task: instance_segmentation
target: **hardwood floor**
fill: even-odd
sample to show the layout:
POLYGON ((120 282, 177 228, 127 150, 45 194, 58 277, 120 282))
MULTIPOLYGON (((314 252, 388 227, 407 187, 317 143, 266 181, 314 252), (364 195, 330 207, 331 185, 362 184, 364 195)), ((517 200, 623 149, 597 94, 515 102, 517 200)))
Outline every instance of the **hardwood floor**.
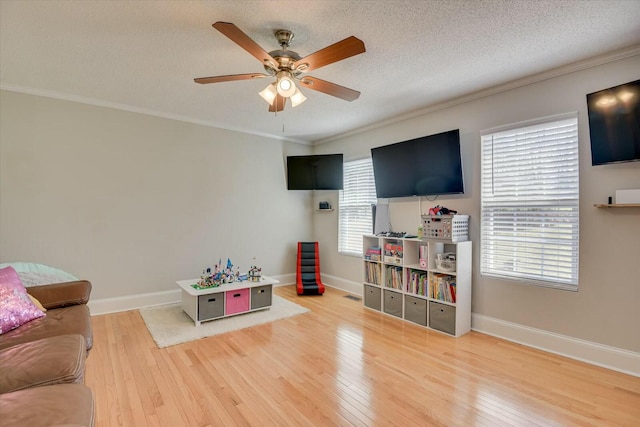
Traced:
POLYGON ((162 349, 157 349, 137 310, 93 317, 94 345, 87 361, 86 383, 95 393, 98 426, 461 426, 474 425, 545 426, 549 425, 640 426, 640 379, 533 349, 475 332, 457 339, 363 308, 360 301, 344 298, 345 293, 331 288, 322 297, 297 297, 293 286, 277 287, 275 293, 309 308, 311 312, 271 323, 162 349))

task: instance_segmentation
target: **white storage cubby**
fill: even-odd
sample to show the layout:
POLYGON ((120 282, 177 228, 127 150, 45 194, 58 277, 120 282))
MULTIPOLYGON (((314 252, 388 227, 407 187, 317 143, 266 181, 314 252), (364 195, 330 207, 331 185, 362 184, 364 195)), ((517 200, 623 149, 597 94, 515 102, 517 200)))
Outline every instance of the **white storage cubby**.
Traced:
POLYGON ((412 238, 399 238, 364 235, 363 240, 363 262, 364 306, 456 337, 463 335, 471 329, 471 269, 472 241, 457 242, 412 238))

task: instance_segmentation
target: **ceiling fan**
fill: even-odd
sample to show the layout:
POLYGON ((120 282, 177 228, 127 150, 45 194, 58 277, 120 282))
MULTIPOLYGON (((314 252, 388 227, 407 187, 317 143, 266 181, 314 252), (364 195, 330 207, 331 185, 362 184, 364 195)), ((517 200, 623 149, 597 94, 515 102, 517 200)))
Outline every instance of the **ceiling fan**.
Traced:
POLYGON ((268 53, 236 26, 231 23, 218 21, 212 26, 259 60, 263 65, 267 73, 251 73, 195 78, 196 83, 204 84, 261 78, 275 77, 275 81, 259 93, 270 105, 269 112, 283 111, 287 97, 294 108, 307 99, 295 84, 297 82, 307 88, 340 98, 349 102, 359 98, 360 92, 326 81, 305 74, 306 73, 339 61, 365 52, 364 43, 356 37, 352 36, 322 49, 303 58, 296 52, 288 49, 294 35, 291 31, 280 29, 273 32, 281 48, 268 53))

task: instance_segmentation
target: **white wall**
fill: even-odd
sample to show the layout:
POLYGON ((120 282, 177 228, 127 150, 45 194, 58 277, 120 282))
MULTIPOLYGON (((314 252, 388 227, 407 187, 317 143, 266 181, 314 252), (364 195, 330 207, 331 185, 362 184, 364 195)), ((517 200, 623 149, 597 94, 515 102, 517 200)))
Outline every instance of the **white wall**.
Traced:
POLYGON ((286 191, 285 155, 309 154, 310 147, 261 137, 128 112, 6 91, 1 91, 0 99, 0 262, 25 261, 47 264, 92 281, 93 287, 92 300, 172 290, 176 280, 199 276, 203 268, 228 257, 245 272, 254 260, 269 275, 294 274, 297 241, 312 239, 311 193, 286 191))
MULTIPOLYGON (((640 188, 640 162, 592 167, 586 105, 586 94, 640 78, 640 55, 510 90, 325 143, 315 147, 315 154, 344 152, 346 161, 369 156, 371 148, 456 128, 460 129, 466 194, 430 202, 422 197, 422 211, 439 204, 471 215, 470 238, 474 243, 473 312, 485 316, 635 352, 640 350, 640 209, 596 209, 593 203, 606 203, 609 195, 622 188, 640 188), (578 292, 561 291, 480 277, 479 270, 480 164, 480 132, 494 127, 562 113, 577 111, 579 115, 580 165, 580 276, 578 292)), ((353 282, 361 282, 362 269, 360 259, 337 254, 337 213, 316 224, 315 235, 325 251, 322 255, 324 273, 353 282)), ((390 213, 393 229, 416 233, 420 218, 417 197, 391 200, 390 213)))

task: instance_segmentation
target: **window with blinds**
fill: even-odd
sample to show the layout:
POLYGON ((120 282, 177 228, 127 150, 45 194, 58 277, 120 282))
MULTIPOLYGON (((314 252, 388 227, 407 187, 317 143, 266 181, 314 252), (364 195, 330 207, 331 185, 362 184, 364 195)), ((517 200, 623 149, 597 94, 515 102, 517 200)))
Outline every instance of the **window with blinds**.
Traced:
POLYGON ((533 284, 577 291, 578 281, 579 210, 579 179, 577 119, 576 113, 568 116, 521 127, 506 129, 482 135, 481 142, 481 275, 524 281, 533 284))
POLYGON ((349 255, 362 256, 362 236, 373 232, 373 222, 371 205, 376 203, 376 192, 371 158, 344 162, 343 178, 344 182, 343 190, 339 191, 339 211, 338 244, 339 253, 349 255))

